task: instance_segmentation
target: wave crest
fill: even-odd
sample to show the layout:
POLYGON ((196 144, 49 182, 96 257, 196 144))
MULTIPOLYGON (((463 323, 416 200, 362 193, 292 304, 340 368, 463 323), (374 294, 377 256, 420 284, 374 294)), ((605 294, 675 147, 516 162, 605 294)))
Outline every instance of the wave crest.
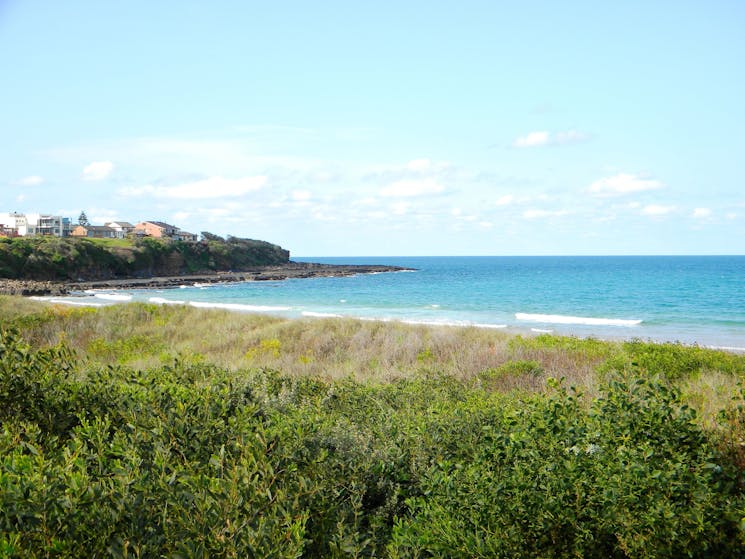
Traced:
POLYGON ((546 323, 561 324, 587 325, 596 326, 620 326, 629 327, 641 324, 643 321, 639 319, 625 319, 603 318, 584 317, 561 315, 542 314, 520 313, 514 313, 517 320, 546 323))

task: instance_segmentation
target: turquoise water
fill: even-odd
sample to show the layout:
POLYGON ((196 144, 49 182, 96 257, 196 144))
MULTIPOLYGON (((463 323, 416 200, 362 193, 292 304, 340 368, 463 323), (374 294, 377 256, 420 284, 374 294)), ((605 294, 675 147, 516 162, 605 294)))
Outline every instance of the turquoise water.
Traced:
MULTIPOLYGON (((290 316, 337 316, 443 324, 468 324, 520 332, 546 332, 605 338, 639 338, 745 349, 745 256, 636 257, 425 257, 303 258, 299 260, 339 264, 384 264, 411 267, 418 271, 335 278, 320 278, 191 287, 159 291, 128 291, 113 294, 112 298, 190 304, 290 316)), ((111 294, 97 294, 102 301, 112 300, 111 294)))

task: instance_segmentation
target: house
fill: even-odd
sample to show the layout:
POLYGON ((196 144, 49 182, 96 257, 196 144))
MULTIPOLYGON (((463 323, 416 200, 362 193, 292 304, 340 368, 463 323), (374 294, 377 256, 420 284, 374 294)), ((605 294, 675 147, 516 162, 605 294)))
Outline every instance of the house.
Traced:
POLYGON ((116 238, 124 238, 135 231, 135 226, 129 222, 123 221, 119 221, 117 222, 109 222, 105 223, 105 226, 114 229, 116 233, 116 238))
POLYGON ((98 238, 116 238, 116 230, 108 226, 82 225, 78 225, 72 229, 71 236, 77 237, 98 238))
POLYGON ((0 237, 14 237, 18 236, 18 232, 15 227, 7 226, 0 223, 0 237))
POLYGON ((14 229, 17 236, 35 236, 33 235, 62 237, 70 235, 70 220, 61 216, 46 214, 33 213, 27 214, 14 212, 10 213, 0 213, 0 222, 4 225, 6 229, 14 229))
POLYGON ((38 217, 36 223, 36 234, 43 236, 53 236, 60 237, 69 236, 71 228, 70 219, 59 216, 41 214, 38 217))
POLYGON ((159 221, 143 221, 134 226, 134 234, 149 236, 157 238, 175 238, 178 232, 180 231, 178 227, 159 221))
POLYGON ((0 223, 3 223, 6 228, 14 230, 17 236, 35 235, 35 220, 32 224, 25 214, 14 212, 10 213, 0 213, 0 223))
POLYGON ((174 239, 187 242, 198 242, 198 235, 185 231, 179 230, 174 237, 174 239))

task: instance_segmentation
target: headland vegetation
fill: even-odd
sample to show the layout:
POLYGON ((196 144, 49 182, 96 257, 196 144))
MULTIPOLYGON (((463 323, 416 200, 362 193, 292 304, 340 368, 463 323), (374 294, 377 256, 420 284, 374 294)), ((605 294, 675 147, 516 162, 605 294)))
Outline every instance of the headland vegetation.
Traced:
POLYGON ((206 283, 269 280, 392 271, 400 268, 388 266, 338 266, 292 262, 288 251, 277 245, 265 241, 228 236, 224 238, 205 232, 200 243, 148 237, 139 238, 103 239, 48 237, 0 237, 0 293, 14 295, 58 295, 80 290, 99 288, 159 288, 190 284, 195 282, 206 283))
POLYGON ((745 549, 745 356, 692 346, 631 341, 615 342, 546 335, 524 337, 492 330, 339 319, 293 319, 175 306, 134 303, 89 309, 50 304, 0 295, 0 555, 13 557, 146 556, 248 557, 742 557, 745 549))

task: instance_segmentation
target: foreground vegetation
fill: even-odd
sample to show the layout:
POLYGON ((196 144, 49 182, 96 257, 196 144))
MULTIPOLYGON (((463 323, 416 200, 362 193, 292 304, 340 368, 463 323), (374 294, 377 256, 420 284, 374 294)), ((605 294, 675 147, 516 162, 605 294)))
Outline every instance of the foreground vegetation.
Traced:
POLYGON ((340 320, 297 321, 186 308, 134 304, 95 309, 69 309, 0 296, 0 557, 745 557, 745 419, 740 381, 745 373, 745 356, 671 344, 615 343, 546 336, 523 338, 475 329, 434 328, 340 320))
POLYGON ((249 267, 288 263, 289 252, 276 245, 261 241, 231 237, 225 239, 205 232, 205 240, 199 243, 150 238, 134 239, 105 239, 34 237, 0 238, 0 278, 36 280, 73 281, 83 278, 87 280, 138 277, 147 277, 155 275, 175 275, 223 270, 243 270, 249 267))

